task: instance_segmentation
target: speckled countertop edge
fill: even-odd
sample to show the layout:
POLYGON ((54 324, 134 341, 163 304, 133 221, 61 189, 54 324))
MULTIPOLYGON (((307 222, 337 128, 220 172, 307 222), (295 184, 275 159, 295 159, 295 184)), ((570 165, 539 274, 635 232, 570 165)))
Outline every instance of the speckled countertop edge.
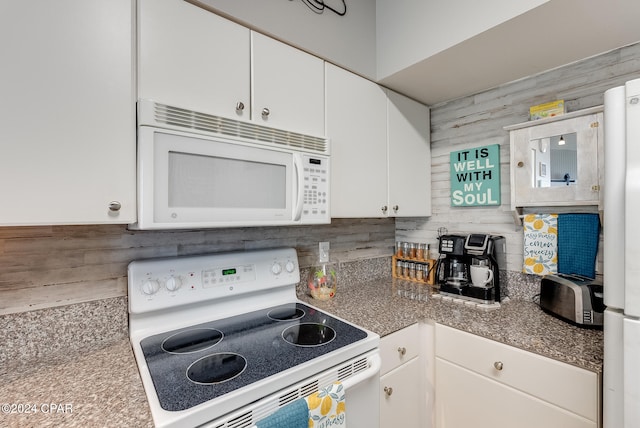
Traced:
POLYGON ((399 296, 398 288, 406 285, 406 281, 384 279, 364 282, 358 285, 340 288, 333 299, 329 301, 321 301, 313 299, 302 288, 298 288, 298 298, 323 310, 368 329, 382 336, 392 333, 416 322, 429 320, 576 366, 598 373, 602 373, 603 355, 603 330, 586 329, 571 325, 546 313, 535 303, 515 298, 503 304, 497 310, 486 310, 448 301, 438 300, 429 296, 425 302, 399 296))

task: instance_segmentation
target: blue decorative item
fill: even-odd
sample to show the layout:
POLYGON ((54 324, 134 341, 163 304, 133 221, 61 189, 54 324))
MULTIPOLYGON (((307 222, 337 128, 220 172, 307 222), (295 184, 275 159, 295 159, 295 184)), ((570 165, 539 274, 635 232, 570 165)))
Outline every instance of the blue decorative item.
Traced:
POLYGON ((304 398, 300 398, 281 408, 267 417, 257 422, 256 425, 259 428, 308 428, 309 410, 306 400, 304 398))
POLYGON ((599 214, 584 213, 586 214, 560 214, 558 217, 558 273, 579 275, 591 278, 595 278, 595 265, 598 249, 600 225, 599 214))

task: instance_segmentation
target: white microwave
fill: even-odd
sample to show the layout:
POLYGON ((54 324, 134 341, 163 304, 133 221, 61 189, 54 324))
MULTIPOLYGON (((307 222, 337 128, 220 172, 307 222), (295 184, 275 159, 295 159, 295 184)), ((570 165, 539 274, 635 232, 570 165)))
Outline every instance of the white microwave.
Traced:
POLYGON ((136 229, 178 229, 259 226, 320 224, 330 224, 330 166, 328 153, 328 141, 322 138, 302 135, 164 105, 150 100, 139 100, 138 105, 138 133, 137 137, 138 169, 138 221, 130 227, 136 229))

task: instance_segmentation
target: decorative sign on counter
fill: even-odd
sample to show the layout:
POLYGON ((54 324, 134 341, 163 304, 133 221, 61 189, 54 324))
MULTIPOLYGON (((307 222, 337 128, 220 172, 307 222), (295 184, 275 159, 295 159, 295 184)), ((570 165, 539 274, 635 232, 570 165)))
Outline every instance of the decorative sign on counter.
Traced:
POLYGON ((452 152, 450 154, 451 198, 451 206, 483 206, 500 205, 500 165, 499 144, 452 152))

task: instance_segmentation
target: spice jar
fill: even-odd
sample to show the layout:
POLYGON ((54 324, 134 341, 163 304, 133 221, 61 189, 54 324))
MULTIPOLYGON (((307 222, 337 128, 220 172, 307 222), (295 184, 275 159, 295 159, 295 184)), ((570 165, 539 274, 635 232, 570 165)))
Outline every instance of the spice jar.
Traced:
POLYGON ((417 244, 413 243, 410 243, 410 258, 414 259, 416 258, 417 248, 416 249, 417 244))
POLYGON ((398 257, 402 257, 403 255, 403 243, 402 241, 398 241, 397 243, 396 241, 396 251, 395 255, 398 257))
POLYGON ((410 243, 408 242, 403 242, 402 249, 403 247, 402 257, 405 258, 410 258, 410 243))
POLYGON ((417 248, 416 255, 417 259, 424 260, 425 256, 425 248, 426 244, 420 243, 418 245, 417 243, 417 248))
POLYGON ((423 281, 424 275, 424 265, 419 265, 416 267, 415 278, 415 279, 419 281, 423 281))
POLYGON ((423 281, 426 282, 424 283, 429 282, 429 275, 431 271, 430 264, 428 263, 423 265, 423 281))
POLYGON ((403 277, 405 278, 409 278, 409 262, 403 262, 403 277))
POLYGON ((409 263, 409 278, 411 279, 415 279, 416 277, 416 264, 414 263, 409 263))

